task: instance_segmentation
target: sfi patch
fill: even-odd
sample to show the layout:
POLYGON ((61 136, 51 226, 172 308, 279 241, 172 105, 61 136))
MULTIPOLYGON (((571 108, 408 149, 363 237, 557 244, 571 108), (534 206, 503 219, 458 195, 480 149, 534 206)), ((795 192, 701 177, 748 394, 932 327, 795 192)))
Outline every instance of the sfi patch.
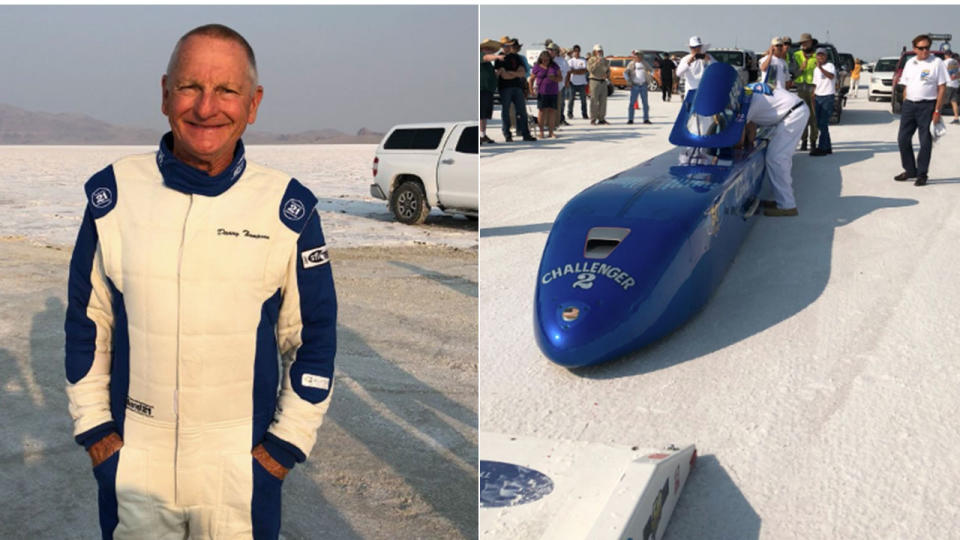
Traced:
POLYGON ((303 268, 307 269, 329 263, 329 257, 326 246, 320 246, 320 247, 301 252, 301 260, 303 268))
POLYGON ((307 373, 304 373, 301 378, 301 384, 305 387, 315 388, 323 390, 328 390, 330 386, 330 379, 327 377, 319 376, 307 373))

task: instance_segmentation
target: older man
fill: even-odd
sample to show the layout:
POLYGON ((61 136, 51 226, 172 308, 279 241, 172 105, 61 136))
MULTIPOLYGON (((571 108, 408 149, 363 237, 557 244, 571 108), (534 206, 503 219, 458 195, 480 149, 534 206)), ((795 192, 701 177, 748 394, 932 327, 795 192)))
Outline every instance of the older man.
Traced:
POLYGON ((589 79, 591 124, 608 124, 605 118, 610 74, 610 63, 603 55, 603 47, 599 44, 595 44, 592 50, 592 55, 587 63, 587 67, 589 79))
POLYGON ((765 56, 761 59, 759 64, 760 80, 776 88, 787 89, 788 70, 786 61, 787 47, 784 43, 782 37, 773 37, 765 56))
POLYGON ((793 81, 799 97, 804 100, 811 112, 808 123, 801 138, 801 151, 807 151, 809 139, 809 150, 815 149, 819 133, 818 130, 816 106, 814 96, 814 84, 813 80, 814 74, 817 69, 817 62, 815 52, 815 45, 819 42, 808 33, 802 33, 799 42, 800 48, 793 53, 792 62, 796 65, 797 75, 793 81))
POLYGON ((900 83, 904 85, 904 98, 901 111, 898 144, 904 171, 893 178, 898 181, 905 181, 916 178, 914 185, 921 186, 927 184, 929 166, 932 150, 932 140, 930 130, 930 122, 938 122, 946 84, 950 79, 943 61, 930 53, 931 39, 928 35, 919 35, 912 40, 915 56, 907 61, 903 68, 900 83), (915 159, 912 143, 914 132, 919 132, 920 149, 915 159))
POLYGON ((171 126, 156 152, 122 158, 93 176, 85 185, 88 201, 71 262, 66 320, 66 388, 76 441, 87 448, 99 488, 100 524, 103 538, 277 538, 279 534, 281 483, 288 470, 308 456, 330 401, 336 345, 336 295, 314 194, 289 175, 246 161, 241 135, 255 120, 262 97, 253 50, 240 34, 222 25, 205 25, 190 31, 177 42, 161 82, 162 109, 171 126))
POLYGON ((707 66, 714 61, 713 57, 704 51, 706 47, 702 40, 699 36, 692 36, 688 42, 690 53, 686 55, 679 61, 676 71, 678 77, 683 77, 687 95, 696 90, 707 66))

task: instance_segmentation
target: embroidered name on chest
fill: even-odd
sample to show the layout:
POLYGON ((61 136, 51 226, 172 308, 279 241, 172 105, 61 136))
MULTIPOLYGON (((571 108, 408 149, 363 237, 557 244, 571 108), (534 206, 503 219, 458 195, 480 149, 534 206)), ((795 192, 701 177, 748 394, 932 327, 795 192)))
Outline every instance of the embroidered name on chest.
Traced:
POLYGON ((247 229, 243 229, 242 231, 236 231, 230 230, 223 228, 217 228, 217 236, 226 236, 247 238, 256 239, 267 239, 271 238, 268 235, 260 234, 252 232, 247 229))

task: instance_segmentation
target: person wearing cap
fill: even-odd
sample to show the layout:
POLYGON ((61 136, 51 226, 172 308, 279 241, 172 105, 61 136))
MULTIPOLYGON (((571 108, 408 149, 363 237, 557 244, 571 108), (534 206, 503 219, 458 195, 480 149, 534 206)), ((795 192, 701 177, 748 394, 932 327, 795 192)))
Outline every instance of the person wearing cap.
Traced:
POLYGON ((805 152, 808 148, 808 139, 810 150, 814 150, 818 136, 817 119, 814 98, 813 76, 817 66, 814 46, 819 42, 808 33, 802 33, 799 42, 801 48, 794 52, 792 60, 797 66, 798 74, 793 81, 794 85, 797 89, 798 96, 805 101, 811 112, 808 122, 808 127, 804 129, 800 150, 805 152))
POLYGON ((792 163, 794 151, 806 125, 810 110, 800 98, 783 88, 773 88, 763 83, 753 83, 745 89, 750 95, 750 104, 746 118, 747 123, 742 136, 740 146, 751 145, 754 138, 757 125, 774 127, 773 134, 769 141, 765 156, 767 178, 774 194, 774 200, 761 200, 765 215, 777 217, 799 215, 792 187, 792 163))
POLYGON ((552 42, 547 48, 551 55, 553 61, 559 68, 561 72, 561 80, 559 83, 559 92, 557 96, 557 114, 559 114, 558 125, 569 125, 565 118, 564 111, 564 101, 569 90, 568 74, 570 70, 569 64, 564 57, 561 47, 555 42, 552 42))
POLYGON ((832 154, 832 146, 829 131, 829 122, 834 108, 836 89, 835 83, 836 67, 827 59, 827 50, 823 48, 818 48, 815 55, 817 63, 813 78, 815 106, 815 112, 819 134, 817 146, 810 151, 810 156, 820 156, 832 154))
POLYGON ((595 44, 592 50, 592 55, 587 63, 587 67, 589 80, 590 102, 590 110, 591 124, 608 124, 605 118, 610 71, 610 63, 603 55, 603 47, 599 44, 595 44))
POLYGON ((771 39, 771 44, 767 51, 766 55, 762 58, 759 65, 760 75, 760 81, 765 82, 777 88, 786 89, 787 76, 788 74, 787 65, 785 60, 787 49, 781 37, 775 37, 771 39))
POLYGON ((568 76, 570 88, 570 99, 566 116, 572 119, 573 115, 574 102, 579 94, 580 107, 582 119, 588 119, 586 100, 586 90, 588 82, 587 75, 587 64, 586 60, 580 57, 581 47, 576 43, 571 50, 571 58, 567 61, 570 68, 568 76))
POLYGON ((633 50, 632 55, 634 59, 629 62, 624 71, 624 75, 626 80, 630 86, 630 98, 628 108, 628 119, 627 124, 633 124, 635 107, 639 96, 642 102, 643 112, 643 124, 650 124, 649 115, 648 92, 648 84, 651 77, 650 72, 650 68, 644 60, 641 52, 637 50, 633 50))
POLYGON ((493 39, 487 39, 480 43, 480 117, 479 125, 480 129, 480 144, 496 142, 487 136, 486 131, 487 120, 493 117, 494 102, 493 96, 497 88, 498 78, 494 70, 493 61, 503 60, 504 55, 497 53, 501 48, 501 44, 493 39))
POLYGON ((715 61, 712 56, 704 52, 706 46, 699 36, 692 36, 689 40, 688 44, 691 52, 683 57, 679 62, 676 72, 678 77, 684 77, 687 96, 698 87, 704 71, 709 64, 715 61))
POLYGON ((533 141, 537 140, 530 134, 526 110, 526 102, 524 92, 524 85, 526 73, 523 61, 517 52, 520 48, 519 42, 514 38, 504 38, 502 42, 504 57, 494 63, 495 72, 498 77, 498 88, 501 100, 501 127, 505 141, 512 142, 512 136, 510 132, 511 120, 511 104, 515 109, 519 132, 522 136, 524 141, 533 141))
POLYGON ((926 185, 932 148, 930 129, 931 122, 938 122, 940 118, 940 111, 947 81, 949 77, 943 61, 930 53, 931 39, 928 35, 918 35, 912 42, 916 55, 905 63, 899 80, 904 86, 904 99, 902 104, 898 139, 901 161, 904 171, 893 178, 898 181, 905 181, 916 178, 915 186, 926 185), (919 131, 920 149, 915 159, 912 143, 914 133, 919 131))

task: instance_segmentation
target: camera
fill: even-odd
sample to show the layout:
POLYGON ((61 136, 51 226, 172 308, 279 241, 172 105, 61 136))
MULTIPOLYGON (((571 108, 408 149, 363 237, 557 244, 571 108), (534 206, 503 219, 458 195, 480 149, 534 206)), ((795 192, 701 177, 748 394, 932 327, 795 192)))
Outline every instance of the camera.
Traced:
POLYGON ((705 53, 698 53, 695 55, 695 59, 702 59, 706 57, 705 53))

